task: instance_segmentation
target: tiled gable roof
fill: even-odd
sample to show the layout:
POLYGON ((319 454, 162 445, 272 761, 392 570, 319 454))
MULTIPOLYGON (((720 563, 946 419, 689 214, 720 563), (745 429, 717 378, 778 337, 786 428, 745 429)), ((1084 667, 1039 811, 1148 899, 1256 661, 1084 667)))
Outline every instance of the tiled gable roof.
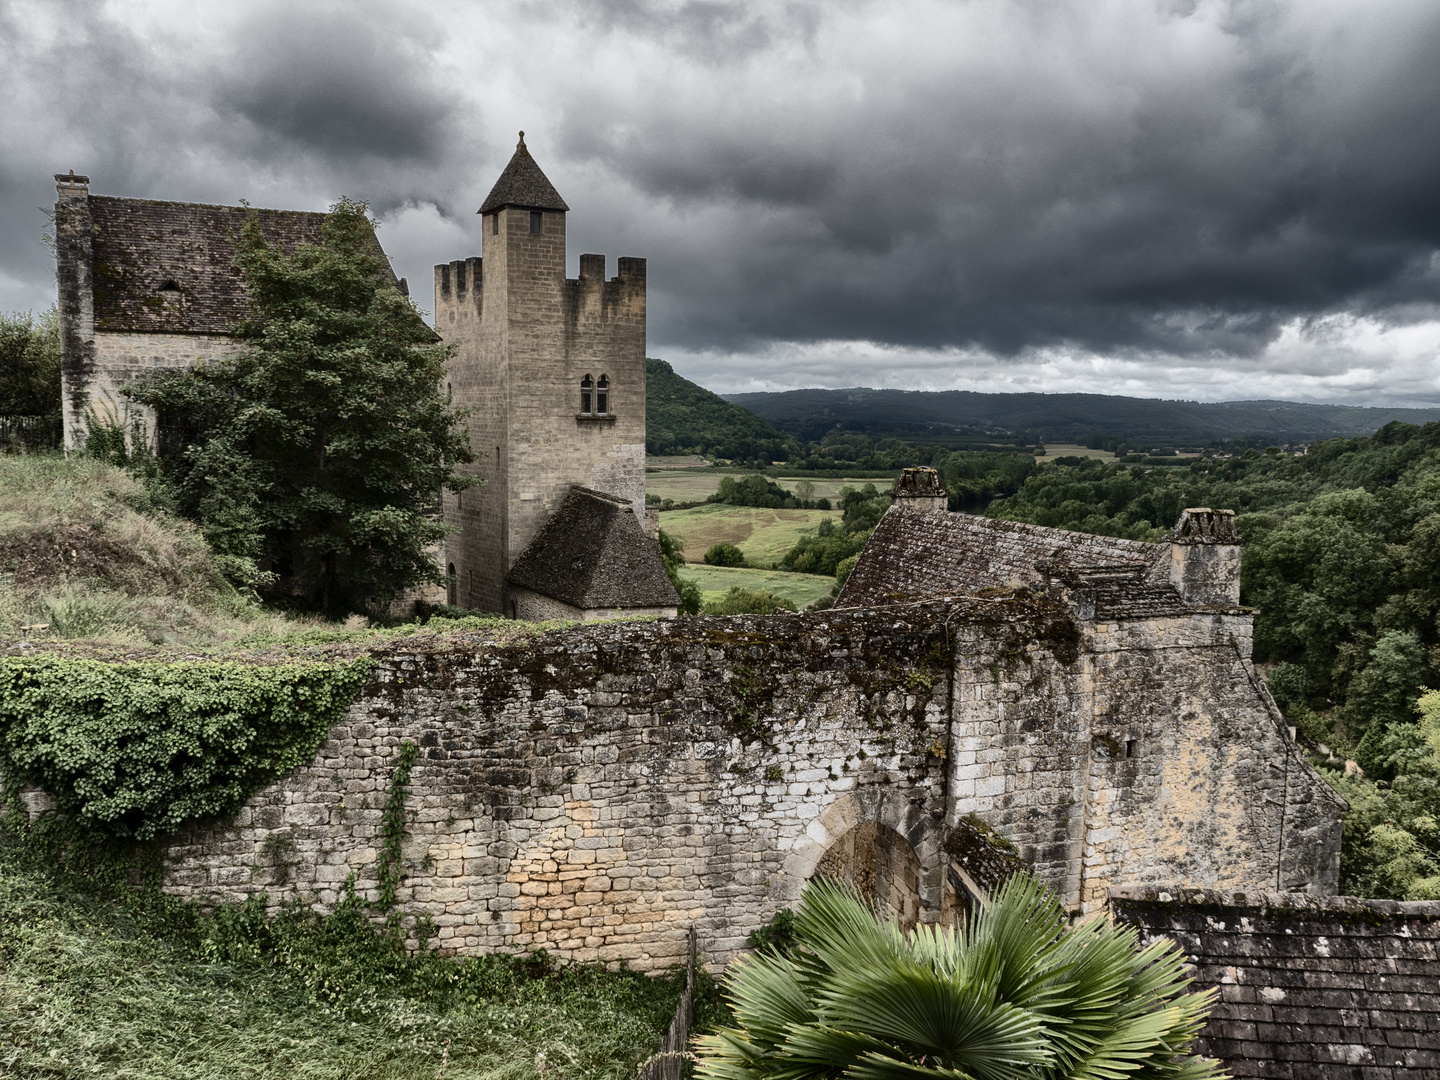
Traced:
MULTIPOLYGON (((244 314, 245 300, 241 273, 232 265, 249 208, 98 196, 89 196, 89 210, 93 224, 92 273, 96 330, 142 332, 229 333, 232 324, 244 314)), ((320 243, 326 213, 261 209, 255 211, 266 238, 284 250, 303 242, 320 243)))
POLYGON ((576 485, 510 570, 506 581, 584 610, 678 606, 679 598, 666 575, 657 543, 647 536, 628 501, 576 485))
POLYGON ((1080 567, 1133 568, 1137 587, 1152 571, 1166 546, 1112 538, 964 514, 920 512, 894 505, 884 516, 870 537, 836 602, 836 606, 869 606, 942 595, 972 594, 986 587, 1003 587, 1013 580, 1034 584, 1043 578, 1035 563, 1043 560, 1080 567))
POLYGON ((567 205, 530 155, 522 131, 515 153, 478 211, 482 215, 509 206, 540 210, 569 211, 567 205))

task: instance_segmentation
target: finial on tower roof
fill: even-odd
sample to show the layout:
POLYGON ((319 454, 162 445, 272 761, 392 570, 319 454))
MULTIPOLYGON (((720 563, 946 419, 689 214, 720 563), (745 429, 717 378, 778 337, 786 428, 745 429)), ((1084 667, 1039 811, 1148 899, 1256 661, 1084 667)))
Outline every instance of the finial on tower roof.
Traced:
POLYGON ((538 166, 526 147, 522 130, 513 156, 478 212, 484 214, 509 206, 545 211, 568 211, 568 207, 538 166))

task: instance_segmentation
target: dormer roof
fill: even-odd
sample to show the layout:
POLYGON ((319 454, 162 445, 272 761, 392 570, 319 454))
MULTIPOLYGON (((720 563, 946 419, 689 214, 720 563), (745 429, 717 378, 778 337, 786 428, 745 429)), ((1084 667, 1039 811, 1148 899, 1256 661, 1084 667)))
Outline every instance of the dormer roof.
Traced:
POLYGON ((522 131, 514 154, 477 213, 484 215, 508 206, 536 210, 544 210, 568 212, 569 208, 529 153, 522 131))

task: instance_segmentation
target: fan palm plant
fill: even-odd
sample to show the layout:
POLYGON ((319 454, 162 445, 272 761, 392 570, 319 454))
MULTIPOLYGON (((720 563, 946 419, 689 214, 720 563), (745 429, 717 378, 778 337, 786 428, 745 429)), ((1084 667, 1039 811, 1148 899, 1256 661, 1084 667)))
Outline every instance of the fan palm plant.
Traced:
POLYGON ((959 931, 929 927, 903 933, 892 918, 878 917, 850 890, 822 878, 808 885, 796 918, 799 946, 787 956, 770 948, 736 959, 725 980, 735 1025, 698 1039, 699 1076, 719 1080, 940 1077, 968 1080, 1195 1080, 1223 1076, 1216 1062, 1188 1053, 1212 1003, 1213 991, 1189 994, 1181 951, 1166 939, 1139 947, 1136 932, 1099 919, 1071 927, 1057 898, 1025 874, 1011 878, 959 931))

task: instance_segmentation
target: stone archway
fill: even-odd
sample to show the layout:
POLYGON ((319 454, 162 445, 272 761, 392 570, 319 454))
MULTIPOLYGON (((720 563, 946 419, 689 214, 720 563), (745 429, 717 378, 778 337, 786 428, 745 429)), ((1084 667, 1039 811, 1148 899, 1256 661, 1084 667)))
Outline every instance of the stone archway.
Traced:
MULTIPOLYGON (((926 807, 887 789, 863 788, 833 800, 807 826, 792 842, 773 896, 791 906, 799 900, 807 881, 822 871, 819 864, 837 848, 833 862, 839 862, 846 847, 858 842, 863 852, 870 844, 878 847, 883 839, 888 851, 896 844, 904 845, 912 859, 900 857, 905 851, 893 851, 883 857, 896 868, 902 864, 919 878, 915 891, 918 922, 935 924, 941 920, 944 893, 946 888, 940 824, 926 807), (848 835, 863 825, 873 829, 873 840, 867 840, 864 832, 848 835)), ((902 868, 899 880, 907 880, 902 868)))
POLYGON ((919 922, 922 903, 920 891, 923 871, 919 858, 908 842, 892 828, 874 821, 867 821, 854 826, 829 847, 816 865, 813 876, 826 876, 855 888, 862 898, 879 910, 892 912, 903 930, 912 930, 919 922))

